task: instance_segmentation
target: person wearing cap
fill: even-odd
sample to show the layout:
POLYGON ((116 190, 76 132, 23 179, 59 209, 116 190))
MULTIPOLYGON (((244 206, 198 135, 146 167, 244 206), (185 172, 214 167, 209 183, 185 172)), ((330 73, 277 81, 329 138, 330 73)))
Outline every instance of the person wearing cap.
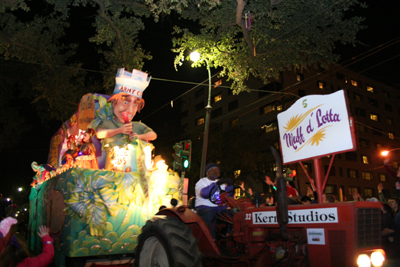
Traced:
POLYGON ((96 136, 98 139, 102 139, 102 144, 106 151, 107 156, 105 169, 110 170, 111 168, 111 160, 109 156, 113 147, 131 143, 138 139, 148 142, 156 139, 157 135, 153 130, 143 123, 134 121, 132 121, 137 112, 139 112, 144 106, 144 101, 142 97, 143 92, 149 84, 150 80, 147 76, 147 73, 137 70, 133 70, 131 73, 122 68, 118 70, 116 77, 116 83, 112 97, 107 100, 112 106, 114 116, 107 118, 99 118, 95 124, 96 136))
POLYGON ((220 206, 216 203, 212 203, 218 201, 219 197, 219 187, 227 192, 228 192, 228 196, 233 196, 233 183, 232 179, 226 178, 218 179, 220 175, 220 171, 218 166, 213 163, 206 164, 205 171, 206 176, 198 181, 195 186, 195 193, 196 195, 195 206, 197 209, 197 215, 201 216, 209 229, 212 224, 212 228, 210 230, 212 237, 215 241, 215 223, 214 223, 217 213, 225 213, 231 214, 227 209, 227 205, 220 206))

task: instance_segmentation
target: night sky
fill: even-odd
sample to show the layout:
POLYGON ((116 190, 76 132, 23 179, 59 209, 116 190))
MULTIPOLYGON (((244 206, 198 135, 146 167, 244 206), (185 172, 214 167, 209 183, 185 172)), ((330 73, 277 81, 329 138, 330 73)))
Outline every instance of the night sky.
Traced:
MULTIPOLYGON (((170 32, 172 25, 167 17, 160 23, 147 25, 145 30, 139 37, 143 48, 152 52, 153 60, 145 63, 143 71, 149 72, 153 78, 149 86, 144 93, 146 104, 141 113, 136 115, 135 120, 141 120, 156 131, 168 124, 172 127, 178 127, 180 112, 179 101, 174 102, 174 108, 170 107, 170 102, 193 87, 194 85, 176 82, 162 81, 162 79, 177 81, 202 82, 208 77, 205 67, 194 69, 190 68, 190 62, 186 62, 176 72, 173 65, 174 54, 170 50, 172 45, 170 32)), ((352 58, 358 59, 361 54, 366 53, 359 62, 348 67, 353 70, 390 85, 400 84, 400 59, 399 55, 400 47, 400 3, 396 0, 383 0, 381 1, 368 1, 370 6, 367 10, 357 11, 357 14, 365 17, 368 28, 359 34, 359 40, 367 45, 360 45, 355 48, 348 46, 340 46, 338 51, 342 54, 342 62, 350 63, 352 58), (378 52, 373 49, 379 46, 383 49, 378 52)), ((33 160, 40 164, 46 163, 51 135, 52 136, 62 124, 58 122, 44 126, 33 112, 26 112, 26 118, 33 126, 32 130, 26 140, 11 148, 3 150, 1 154, 1 164, 6 170, 3 174, 2 181, 4 181, 0 191, 5 197, 12 196, 18 187, 23 186, 27 195, 34 173, 30 166, 33 160)), ((81 50, 85 64, 83 68, 96 70, 96 66, 90 61, 90 57, 96 56, 95 52, 88 50, 82 41, 81 50)), ((175 141, 175 140, 171 140, 171 147, 175 141)))

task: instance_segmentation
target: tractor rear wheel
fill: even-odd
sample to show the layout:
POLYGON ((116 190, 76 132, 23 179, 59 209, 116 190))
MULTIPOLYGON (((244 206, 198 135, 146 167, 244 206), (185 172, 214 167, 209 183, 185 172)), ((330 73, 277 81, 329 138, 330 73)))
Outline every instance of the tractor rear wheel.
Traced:
POLYGON ((202 255, 199 250, 197 245, 198 241, 191 233, 191 228, 187 227, 184 223, 176 218, 167 216, 165 217, 155 217, 147 222, 140 235, 138 245, 135 252, 135 266, 138 267, 184 267, 188 266, 199 267, 201 266, 201 259, 202 255))

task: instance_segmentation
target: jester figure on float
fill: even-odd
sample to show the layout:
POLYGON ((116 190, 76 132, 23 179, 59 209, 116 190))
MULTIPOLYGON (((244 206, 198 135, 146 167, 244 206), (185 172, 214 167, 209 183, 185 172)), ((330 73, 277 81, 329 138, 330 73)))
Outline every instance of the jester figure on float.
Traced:
POLYGON ((128 172, 134 171, 138 168, 136 158, 137 146, 143 141, 148 142, 156 139, 157 135, 153 130, 143 123, 136 121, 132 121, 134 117, 144 106, 143 91, 148 87, 151 77, 147 77, 147 73, 134 69, 131 73, 122 68, 118 70, 116 77, 116 83, 113 94, 108 100, 106 105, 94 121, 90 124, 89 128, 94 128, 96 131, 96 137, 102 140, 102 147, 106 152, 106 158, 105 169, 110 170, 128 172), (112 114, 110 111, 110 102, 111 104, 112 114))

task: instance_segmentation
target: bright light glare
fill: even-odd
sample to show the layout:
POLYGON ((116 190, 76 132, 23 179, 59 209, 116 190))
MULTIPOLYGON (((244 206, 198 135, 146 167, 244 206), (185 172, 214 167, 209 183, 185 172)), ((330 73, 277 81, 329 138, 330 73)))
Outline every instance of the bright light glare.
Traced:
POLYGON ((199 60, 200 59, 200 55, 199 52, 195 51, 194 51, 190 53, 190 57, 191 61, 195 62, 199 60))
POLYGON ((12 199, 9 198, 7 198, 6 201, 8 202, 12 199))
POLYGON ((374 267, 375 266, 382 266, 384 261, 385 261, 385 258, 381 251, 376 251, 371 254, 371 261, 374 267))
POLYGON ((145 164, 147 169, 150 169, 152 166, 152 158, 151 154, 152 148, 149 146, 145 146, 143 150, 143 151, 145 155, 145 164))
POLYGON ((19 192, 23 191, 23 189, 24 188, 20 187, 18 189, 19 192))
POLYGON ((363 254, 359 255, 359 256, 357 260, 357 265, 360 267, 370 267, 371 265, 371 263, 369 258, 366 254, 363 254))
POLYGON ((157 169, 161 170, 162 171, 167 171, 168 167, 169 166, 165 164, 165 160, 161 160, 157 162, 156 165, 157 169))
POLYGON ((386 156, 389 154, 389 151, 385 150, 386 151, 382 151, 381 154, 381 155, 386 156))

